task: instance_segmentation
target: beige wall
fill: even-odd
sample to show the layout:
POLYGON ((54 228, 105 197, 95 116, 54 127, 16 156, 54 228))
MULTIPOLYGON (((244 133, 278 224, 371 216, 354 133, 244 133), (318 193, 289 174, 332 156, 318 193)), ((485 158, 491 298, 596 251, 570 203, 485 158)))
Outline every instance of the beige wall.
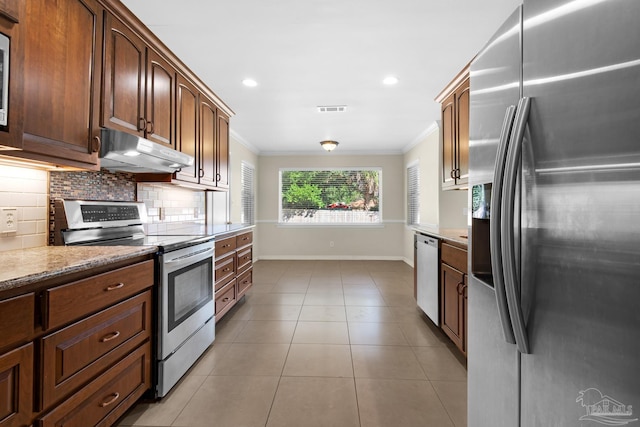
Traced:
MULTIPOLYGON (((452 190, 442 191, 440 181, 441 161, 441 130, 436 122, 430 128, 430 132, 419 142, 405 153, 404 158, 405 169, 417 161, 420 169, 420 225, 435 226, 442 228, 466 228, 467 224, 466 210, 467 206, 467 190, 452 190)), ((404 258, 410 260, 410 264, 413 265, 413 237, 414 233, 411 228, 405 227, 404 232, 403 253, 404 258)), ((406 195, 406 181, 404 185, 406 195)))
POLYGON ((258 259, 403 259, 404 201, 404 189, 405 173, 402 155, 341 155, 335 152, 329 153, 321 153, 317 155, 295 156, 260 156, 258 161, 257 188, 258 197, 257 210, 259 244, 254 249, 258 259), (279 192, 279 168, 370 167, 382 169, 381 202, 383 225, 377 226, 296 226, 278 224, 279 192), (333 240, 334 246, 329 245, 333 240))
POLYGON ((49 220, 48 201, 49 187, 48 172, 40 170, 10 166, 0 165, 0 207, 7 207, 16 208, 17 216, 17 232, 5 233, 0 233, 0 251, 46 246, 48 240, 49 220))

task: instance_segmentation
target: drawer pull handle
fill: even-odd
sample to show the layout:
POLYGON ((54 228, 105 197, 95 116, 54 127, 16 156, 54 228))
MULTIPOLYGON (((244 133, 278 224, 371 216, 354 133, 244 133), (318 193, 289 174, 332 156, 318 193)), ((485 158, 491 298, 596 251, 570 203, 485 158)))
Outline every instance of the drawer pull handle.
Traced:
POLYGON ((226 297, 221 301, 226 302, 228 302, 230 299, 230 297, 226 297))
POLYGON ((230 268, 226 267, 228 268, 224 268, 223 271, 223 272, 227 272, 230 271, 230 268))
POLYGON ((106 407, 114 403, 119 399, 120 395, 118 392, 116 392, 112 394, 113 397, 107 401, 105 402, 100 403, 100 407, 106 407))
POLYGON ((125 286, 124 283, 119 283, 117 284, 108 286, 105 290, 106 291, 111 291, 119 289, 125 286))
POLYGON ((114 331, 104 336, 100 341, 104 343, 112 340, 120 336, 120 332, 118 331, 114 331))

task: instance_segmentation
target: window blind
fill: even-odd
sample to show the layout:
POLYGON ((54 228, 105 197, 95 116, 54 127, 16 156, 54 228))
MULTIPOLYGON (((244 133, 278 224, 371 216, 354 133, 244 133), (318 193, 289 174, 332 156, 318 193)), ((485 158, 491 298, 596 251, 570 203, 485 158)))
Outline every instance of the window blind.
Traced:
POLYGON ((420 177, 418 164, 415 164, 407 168, 407 186, 406 184, 407 192, 407 225, 417 225, 420 223, 419 212, 419 193, 420 195, 419 181, 420 177))
POLYGON ((255 224, 255 168, 246 162, 241 162, 241 205, 242 209, 241 214, 241 222, 248 224, 255 224))

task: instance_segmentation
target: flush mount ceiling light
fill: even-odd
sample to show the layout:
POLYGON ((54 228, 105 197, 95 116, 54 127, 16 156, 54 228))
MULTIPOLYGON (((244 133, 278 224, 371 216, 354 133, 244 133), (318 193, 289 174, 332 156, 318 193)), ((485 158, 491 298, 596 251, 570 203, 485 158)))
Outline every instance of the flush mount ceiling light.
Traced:
POLYGON ((398 83, 398 78, 394 76, 389 76, 385 78, 384 77, 383 84, 388 85, 394 85, 398 83))
POLYGON ((321 146, 327 151, 330 152, 336 148, 338 144, 338 142, 337 141, 329 140, 325 140, 320 142, 321 146))
POLYGON ((246 79, 242 80, 243 85, 247 86, 248 87, 255 87, 257 86, 257 82, 255 80, 246 78, 248 79, 246 79))

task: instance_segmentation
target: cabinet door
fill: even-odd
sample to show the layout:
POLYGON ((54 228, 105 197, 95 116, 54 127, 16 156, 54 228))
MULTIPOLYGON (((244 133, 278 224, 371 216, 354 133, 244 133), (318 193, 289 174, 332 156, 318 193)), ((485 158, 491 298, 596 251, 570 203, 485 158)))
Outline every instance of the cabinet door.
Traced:
POLYGON ((24 76, 24 111, 29 113, 24 116, 23 149, 33 155, 27 157, 74 166, 98 169, 99 133, 98 119, 100 91, 100 73, 102 62, 102 9, 96 0, 59 0, 55 1, 27 1, 25 41, 24 76))
POLYGON ((445 333, 456 345, 459 349, 464 350, 464 322, 462 289, 465 283, 464 274, 444 263, 441 266, 441 297, 442 301, 441 308, 442 309, 441 320, 442 328, 445 333))
POLYGON ((469 78, 455 91, 457 124, 456 129, 456 170, 455 174, 456 178, 456 185, 466 184, 468 182, 469 166, 469 97, 470 93, 469 88, 469 78))
POLYGON ((175 94, 176 72, 175 68, 152 50, 147 48, 147 71, 148 71, 146 83, 146 137, 151 140, 168 146, 173 148, 174 144, 175 110, 175 94))
POLYGON ((24 24, 20 24, 25 14, 25 2, 21 0, 2 0, 0 3, 0 32, 6 35, 10 38, 10 58, 8 106, 9 110, 7 120, 7 126, 0 126, 0 145, 19 149, 22 148, 23 110, 23 67, 24 63, 23 36, 23 30, 24 24))
POLYGON ((218 110, 218 133, 216 171, 216 186, 219 188, 229 189, 229 117, 222 112, 218 110))
POLYGON ((456 137, 455 132, 456 127, 455 122, 455 94, 451 94, 442 103, 442 162, 442 175, 441 182, 443 188, 451 187, 455 185, 455 150, 454 146, 456 137))
POLYGON ((210 187, 215 187, 216 183, 216 134, 217 114, 215 105, 201 94, 200 107, 200 143, 201 163, 200 161, 201 174, 200 183, 210 187))
POLYGON ((32 411, 33 367, 33 344, 31 343, 1 355, 0 356, 0 427, 21 426, 29 424, 32 411))
POLYGON ((184 168, 180 171, 176 173, 176 179, 194 183, 199 183, 200 172, 199 168, 200 160, 198 156, 198 148, 199 143, 198 136, 198 91, 191 83, 182 76, 178 75, 177 82, 177 102, 176 125, 176 149, 195 158, 193 166, 184 168))
POLYGON ((146 47, 145 43, 119 20, 108 13, 105 20, 106 29, 105 42, 104 86, 102 126, 121 130, 126 132, 144 136, 145 125, 144 112, 144 95, 146 76, 145 61, 146 47))

